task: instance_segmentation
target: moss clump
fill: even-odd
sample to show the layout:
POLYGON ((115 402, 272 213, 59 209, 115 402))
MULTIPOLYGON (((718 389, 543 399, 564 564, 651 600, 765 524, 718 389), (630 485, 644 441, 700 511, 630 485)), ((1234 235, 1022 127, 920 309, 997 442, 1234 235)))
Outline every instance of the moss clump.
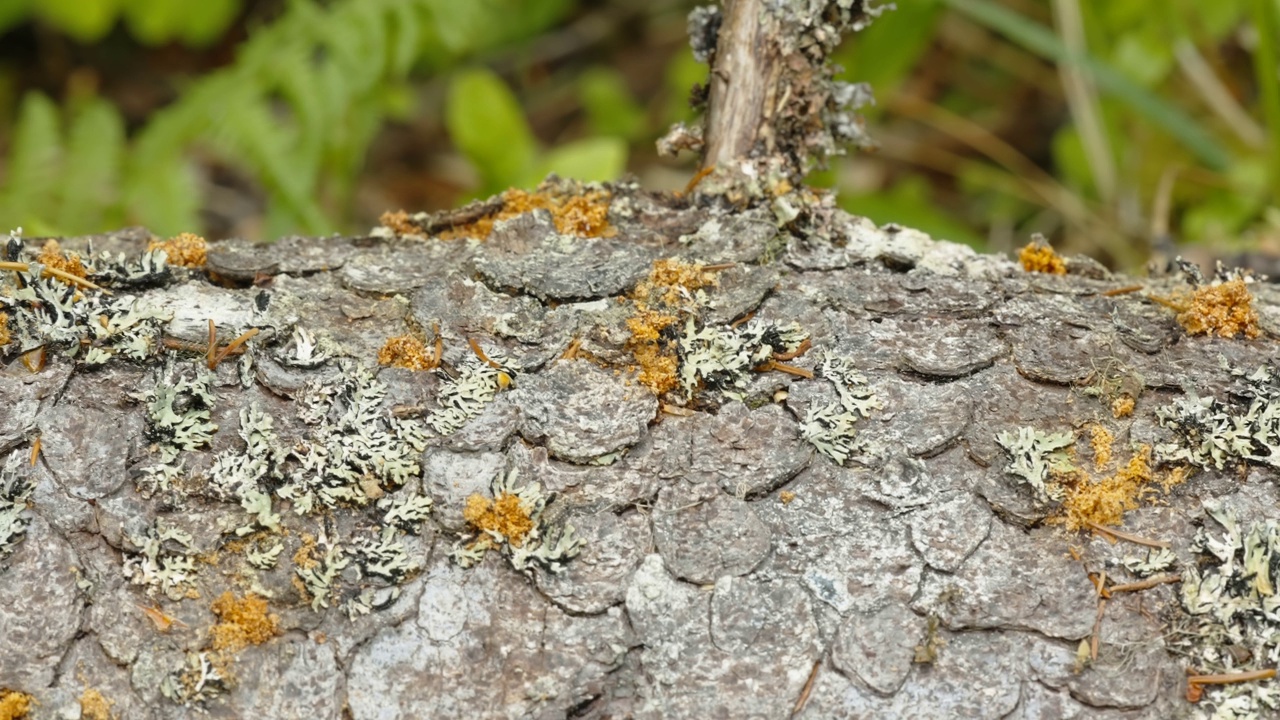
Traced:
POLYGON ((78 253, 62 251, 57 240, 50 239, 43 246, 37 261, 47 267, 62 271, 80 278, 86 278, 88 272, 83 263, 78 253))
POLYGON ((27 717, 34 699, 31 695, 15 691, 0 688, 0 720, 19 720, 27 717))
POLYGON ((533 520, 519 497, 511 493, 501 493, 492 501, 478 493, 468 497, 463 513, 464 519, 473 527, 485 533, 498 533, 513 547, 519 547, 523 544, 525 536, 534 528, 533 520))
POLYGON ((429 352, 425 344, 421 339, 409 334, 405 334, 388 338, 378 353, 377 358, 380 365, 402 368, 418 371, 430 370, 436 367, 437 363, 429 352))
POLYGON ((183 233, 163 241, 153 239, 148 245, 147 252, 158 249, 165 250, 168 264, 185 267, 194 268, 205 266, 207 258, 207 242, 203 237, 190 233, 183 233))
POLYGON ((250 593, 241 598, 236 598, 230 591, 226 591, 213 602, 211 609, 221 620, 212 629, 210 635, 211 648, 216 651, 237 652, 248 646, 261 644, 279 634, 278 616, 268 612, 267 601, 250 593))
POLYGON ((1241 333, 1247 338, 1256 338, 1260 333, 1257 310, 1253 307, 1253 299, 1243 279, 1238 278, 1217 284, 1202 286, 1195 289, 1191 296, 1174 302, 1174 307, 1179 310, 1176 318, 1189 335, 1217 335, 1223 338, 1233 338, 1241 333))
POLYGON ((1059 275, 1067 274, 1066 261, 1059 255, 1046 243, 1042 241, 1034 241, 1020 249, 1019 254, 1020 263, 1025 271, 1059 275))

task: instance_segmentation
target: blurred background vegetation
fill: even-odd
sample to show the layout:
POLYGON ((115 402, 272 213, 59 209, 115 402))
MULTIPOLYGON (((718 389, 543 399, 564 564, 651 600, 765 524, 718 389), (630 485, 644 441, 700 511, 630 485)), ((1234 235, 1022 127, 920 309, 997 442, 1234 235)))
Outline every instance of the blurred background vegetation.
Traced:
MULTIPOLYGON (((610 179, 630 171, 649 189, 679 189, 693 175, 696 158, 658 159, 652 143, 673 121, 692 118, 686 99, 707 70, 693 60, 684 32, 689 0, 201 0, 0 0, 0 225, 34 234, 78 234, 140 223, 163 235, 192 230, 214 237, 363 232, 385 209, 433 210, 515 186, 532 186, 549 171, 586 179, 610 179)), ((1133 270, 1171 243, 1224 256, 1238 251, 1280 257, 1280 0, 897 0, 898 9, 845 43, 839 55, 846 79, 871 82, 879 103, 866 114, 880 151, 847 155, 811 179, 837 189, 848 210, 998 252, 1024 244, 1030 232, 1042 232, 1067 252, 1085 252, 1114 266, 1133 270)))

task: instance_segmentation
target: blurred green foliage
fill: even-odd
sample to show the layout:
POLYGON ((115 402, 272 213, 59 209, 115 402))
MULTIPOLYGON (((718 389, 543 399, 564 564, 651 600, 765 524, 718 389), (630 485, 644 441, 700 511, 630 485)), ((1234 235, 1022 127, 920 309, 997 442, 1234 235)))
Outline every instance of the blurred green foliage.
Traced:
MULTIPOLYGON (((267 208, 261 236, 352 229, 353 199, 374 139, 391 121, 435 117, 448 147, 465 158, 475 174, 450 175, 454 200, 537 183, 548 171, 589 180, 614 178, 625 170, 674 188, 692 173, 692 157, 676 168, 653 157, 653 141, 673 121, 690 119, 688 89, 707 77, 684 44, 649 47, 640 27, 664 17, 660 38, 676 35, 694 1, 584 0, 281 0, 279 11, 263 21, 241 0, 0 0, 0 31, 34 21, 81 44, 126 35, 141 46, 224 44, 239 26, 248 30, 231 63, 187 81, 174 102, 138 122, 95 93, 68 91, 60 102, 32 91, 6 109, 0 81, 0 127, 11 126, 0 194, 0 224, 42 233, 74 233, 139 222, 162 234, 199 228, 206 167, 220 163, 252 179, 267 208), (554 49, 572 23, 588 28, 609 22, 622 24, 568 54, 554 49), (614 64, 629 53, 658 59, 614 64)), ((841 158, 811 180, 838 188, 843 206, 881 222, 896 222, 995 251, 1022 244, 1031 232, 1045 232, 1067 250, 1092 254, 1122 266, 1138 266, 1163 237, 1222 246, 1280 242, 1280 0, 1171 0, 1154 6, 1149 0, 899 0, 896 7, 839 49, 844 79, 871 83, 879 103, 865 112, 882 151, 841 158)))

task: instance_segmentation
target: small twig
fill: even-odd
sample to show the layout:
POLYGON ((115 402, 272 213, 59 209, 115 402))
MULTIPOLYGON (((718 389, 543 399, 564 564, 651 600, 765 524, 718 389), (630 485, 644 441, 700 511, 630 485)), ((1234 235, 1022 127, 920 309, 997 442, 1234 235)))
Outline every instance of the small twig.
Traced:
POLYGON ((1101 626, 1107 601, 1106 597, 1099 597, 1098 601, 1097 612, 1090 642, 1090 653, 1091 661, 1096 662, 1099 654, 1101 626))
POLYGON ((796 350, 786 353, 776 353, 771 357, 775 361, 784 361, 791 360, 802 355, 811 348, 811 342, 809 338, 805 338, 803 342, 798 346, 796 350))
POLYGON ((823 660, 820 656, 814 663, 812 670, 795 704, 791 713, 791 718, 797 716, 804 708, 809 698, 821 668, 823 660))
POLYGON ((804 368, 777 362, 773 360, 769 360, 753 369, 759 372, 764 372, 774 370, 801 377, 808 379, 813 379, 814 375, 812 371, 804 368))
POLYGON ((231 354, 239 349, 250 339, 258 334, 260 330, 256 328, 252 328, 234 339, 214 357, 210 369, 214 369, 223 360, 231 354))
POLYGON ((687 408, 666 403, 661 403, 661 409, 663 412, 673 416, 688 417, 693 415, 695 412, 687 408))
POLYGON ((470 347, 478 358, 483 362, 493 368, 496 369, 502 370, 503 368, 500 364, 490 359, 484 352, 478 343, 474 338, 468 338, 467 340, 470 347))
POLYGON ((1182 580, 1181 574, 1173 574, 1171 575, 1165 575, 1155 576, 1142 581, 1117 585, 1107 588, 1107 591, 1112 594, 1119 592, 1133 592, 1151 588, 1164 584, 1178 582, 1182 580))
POLYGON ((1269 668, 1268 669, 1235 673, 1204 675, 1191 675, 1187 679, 1189 685, 1228 684, 1233 684, 1275 678, 1277 669, 1269 668))
POLYGON ((209 369, 214 369, 216 366, 215 357, 217 353, 217 339, 216 326, 214 321, 211 317, 208 321, 208 338, 206 354, 206 364, 209 369))
POLYGON ((694 189, 701 181, 715 170, 715 166, 709 166, 699 170, 690 180, 682 192, 679 193, 679 196, 685 196, 691 193, 694 189))
POLYGON ((1092 529, 1102 535, 1125 540, 1132 543, 1149 547, 1162 548, 1166 549, 1170 547, 1170 543, 1163 541, 1153 540, 1122 531, 1087 520, 1084 522, 1092 529))
POLYGON ((755 317, 757 311, 753 310, 745 315, 733 321, 730 325, 730 327, 735 329, 755 317))
POLYGON ((32 443, 32 446, 30 456, 30 465, 33 467, 37 465, 38 460, 40 453, 42 444, 40 436, 36 436, 32 443))
MULTIPOLYGON (((72 284, 89 289, 98 290, 108 295, 113 294, 106 289, 86 279, 59 269, 45 266, 42 276, 52 276, 72 284)), ((30 264, 21 262, 0 261, 0 270, 9 270, 17 272, 30 272, 30 264)))
POLYGON ((1140 291, 1144 289, 1144 285, 1132 285, 1129 286, 1108 290, 1101 293, 1102 296, 1107 297, 1112 297, 1140 291))
POLYGON ((726 262, 728 263, 723 263, 707 265, 703 265, 700 269, 704 271, 720 271, 730 269, 738 264, 734 262, 726 262))

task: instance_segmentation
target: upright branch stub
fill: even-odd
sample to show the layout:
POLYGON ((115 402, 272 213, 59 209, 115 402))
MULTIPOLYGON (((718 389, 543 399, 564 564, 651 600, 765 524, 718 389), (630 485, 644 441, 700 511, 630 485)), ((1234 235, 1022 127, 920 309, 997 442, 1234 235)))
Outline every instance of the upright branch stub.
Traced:
POLYGON ((843 144, 851 141, 864 148, 872 145, 856 109, 873 101, 869 86, 833 80, 837 69, 828 60, 844 34, 864 28, 886 8, 872 5, 872 0, 724 0, 723 7, 707 6, 694 9, 688 22, 695 57, 711 64, 704 128, 700 130, 679 125, 658 143, 660 153, 703 147, 703 169, 715 168, 714 183, 723 187, 754 188, 753 194, 778 194, 778 186, 798 185, 810 168, 821 165, 828 156, 841 153, 843 144))

